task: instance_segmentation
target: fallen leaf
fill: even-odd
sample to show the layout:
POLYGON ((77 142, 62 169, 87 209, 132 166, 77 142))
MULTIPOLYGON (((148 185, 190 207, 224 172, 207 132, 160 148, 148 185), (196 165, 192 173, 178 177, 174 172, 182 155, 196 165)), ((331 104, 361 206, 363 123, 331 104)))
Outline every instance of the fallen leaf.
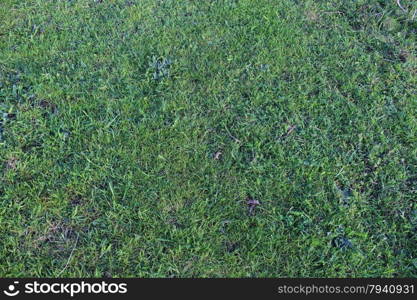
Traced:
POLYGON ((223 152, 219 151, 214 154, 214 158, 215 160, 219 160, 222 155, 222 153, 223 152))
POLYGON ((249 208, 249 215, 254 215, 254 212, 257 206, 261 204, 258 200, 252 198, 248 198, 247 200, 247 204, 249 208))
POLYGON ((17 158, 13 157, 12 157, 6 161, 6 169, 8 169, 15 170, 17 166, 18 160, 17 158))

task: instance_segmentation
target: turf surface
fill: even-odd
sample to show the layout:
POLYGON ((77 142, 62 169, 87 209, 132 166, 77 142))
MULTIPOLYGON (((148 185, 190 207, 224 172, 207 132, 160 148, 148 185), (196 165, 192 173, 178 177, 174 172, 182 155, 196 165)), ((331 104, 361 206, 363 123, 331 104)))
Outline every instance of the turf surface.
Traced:
POLYGON ((116 277, 413 277, 417 276, 416 134, 417 50, 417 6, 411 1, 376 1, 204 0, 198 1, 152 0, 78 0, 0 0, 0 275, 8 277, 95 277, 99 276, 116 277))

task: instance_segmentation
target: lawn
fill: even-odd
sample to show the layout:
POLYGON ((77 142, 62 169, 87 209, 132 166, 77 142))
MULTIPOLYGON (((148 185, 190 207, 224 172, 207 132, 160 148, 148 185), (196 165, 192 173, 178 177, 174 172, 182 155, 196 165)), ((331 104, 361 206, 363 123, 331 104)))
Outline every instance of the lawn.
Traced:
POLYGON ((0 277, 417 277, 417 5, 415 1, 375 0, 344 0, 322 1, 280 0, 0 0, 0 277))

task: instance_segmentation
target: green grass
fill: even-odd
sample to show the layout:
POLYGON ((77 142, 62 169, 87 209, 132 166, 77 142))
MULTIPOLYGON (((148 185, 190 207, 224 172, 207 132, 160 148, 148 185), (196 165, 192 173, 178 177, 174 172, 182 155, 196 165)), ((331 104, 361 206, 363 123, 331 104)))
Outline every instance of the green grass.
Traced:
POLYGON ((416 3, 403 0, 404 12, 395 1, 336 0, 332 1, 248 0, 164 0, 88 0, 0 0, 0 242, 0 275, 4 277, 108 276, 122 277, 417 277, 416 137, 417 53, 417 28, 416 3), (261 202, 249 213, 248 198, 261 202))

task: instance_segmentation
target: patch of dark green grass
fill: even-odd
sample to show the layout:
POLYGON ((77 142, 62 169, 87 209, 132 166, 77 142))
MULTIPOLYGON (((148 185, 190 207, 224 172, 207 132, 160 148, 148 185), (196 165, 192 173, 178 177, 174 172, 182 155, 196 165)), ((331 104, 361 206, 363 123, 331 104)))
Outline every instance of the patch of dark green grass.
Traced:
POLYGON ((111 277, 413 277, 417 275, 416 244, 416 97, 417 91, 416 6, 409 1, 400 8, 395 1, 273 1, 227 0, 197 1, 117 0, 27 1, 3 0, 0 6, 0 227, 0 275, 8 277, 104 276, 111 277))

